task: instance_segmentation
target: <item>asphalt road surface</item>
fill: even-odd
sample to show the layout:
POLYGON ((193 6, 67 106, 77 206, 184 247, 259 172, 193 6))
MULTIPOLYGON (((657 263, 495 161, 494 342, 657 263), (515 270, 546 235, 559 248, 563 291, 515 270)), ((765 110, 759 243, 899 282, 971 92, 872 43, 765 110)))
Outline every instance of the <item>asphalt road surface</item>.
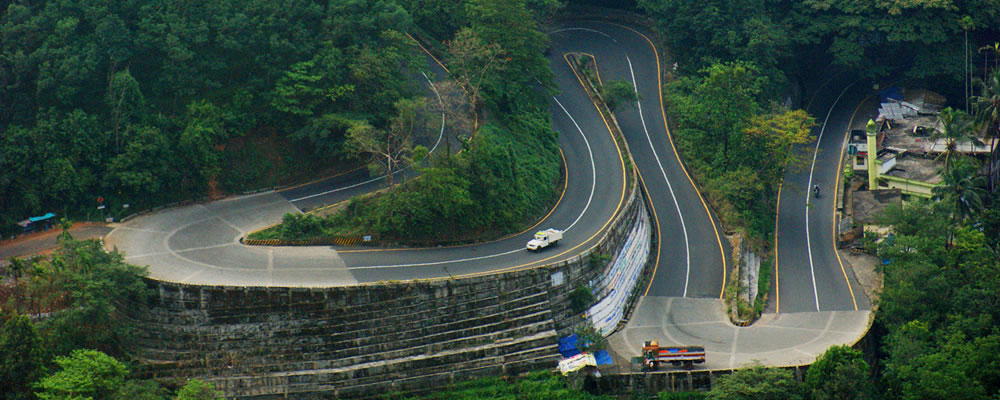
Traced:
MULTIPOLYGON (((120 224, 105 238, 106 247, 124 250, 128 262, 149 266, 153 278, 196 284, 308 286, 350 285, 360 282, 471 275, 523 268, 569 259, 591 245, 622 206, 624 195, 624 166, 620 151, 601 117, 562 55, 567 52, 584 52, 595 55, 602 80, 620 79, 632 82, 642 98, 637 104, 620 106, 617 116, 655 210, 661 241, 656 251, 657 269, 644 297, 626 327, 608 339, 618 359, 638 354, 637 342, 658 338, 662 344, 705 345, 711 361, 700 368, 732 368, 754 359, 773 365, 806 364, 832 344, 853 344, 868 329, 868 301, 856 286, 852 298, 846 276, 836 258, 832 241, 833 195, 821 197, 808 205, 804 189, 812 179, 828 189, 833 187, 844 128, 864 91, 842 91, 845 82, 831 82, 820 90, 809 111, 825 124, 814 168, 786 176, 779 213, 779 314, 767 314, 750 328, 738 328, 728 322, 720 296, 726 279, 728 246, 719 236, 719 224, 705 206, 675 153, 663 118, 659 78, 663 61, 643 32, 609 22, 579 21, 552 27, 550 60, 560 92, 552 99, 552 125, 559 133, 567 171, 566 191, 557 205, 537 227, 567 229, 564 239, 557 247, 533 254, 523 250, 531 231, 489 243, 432 249, 285 248, 241 245, 238 238, 280 221, 281 215, 337 203, 385 184, 358 171, 296 188, 161 211, 120 224)), ((432 64, 432 81, 444 75, 438 66, 432 64)))
MULTIPOLYGON (((490 243, 429 249, 384 249, 320 247, 295 248, 244 246, 238 240, 248 233, 277 223, 285 213, 307 210, 344 201, 353 196, 384 187, 384 179, 365 177, 365 171, 356 171, 321 181, 289 189, 178 208, 140 217, 119 225, 105 240, 106 246, 124 251, 129 262, 149 265, 152 278, 197 284, 321 286, 354 284, 360 282, 462 276, 523 268, 566 260, 595 244, 599 235, 623 206, 625 176, 622 155, 602 118, 559 54, 552 59, 561 93, 552 98, 553 127, 558 131, 567 169, 566 188, 559 203, 538 227, 565 229, 564 238, 556 247, 535 253, 528 253, 523 247, 533 234, 532 230, 490 243)), ((445 74, 433 61, 432 69, 438 77, 445 74)), ((445 141, 451 135, 442 132, 445 141)))
POLYGON ((797 149, 806 155, 810 163, 804 169, 787 173, 784 178, 779 201, 777 229, 777 290, 772 312, 785 312, 865 310, 872 306, 851 272, 846 270, 836 252, 834 236, 836 189, 842 149, 857 107, 871 91, 871 82, 844 74, 832 74, 816 92, 816 96, 808 106, 808 110, 818 121, 813 133, 819 140, 797 149), (819 197, 815 196, 810 188, 817 184, 821 187, 819 197))

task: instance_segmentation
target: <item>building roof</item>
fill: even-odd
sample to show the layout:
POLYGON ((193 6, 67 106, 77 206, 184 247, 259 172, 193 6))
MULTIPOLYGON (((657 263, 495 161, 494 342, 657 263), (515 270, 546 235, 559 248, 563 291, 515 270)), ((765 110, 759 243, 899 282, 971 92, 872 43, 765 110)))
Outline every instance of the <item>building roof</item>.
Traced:
POLYGON ((919 156, 908 152, 904 152, 896 155, 894 163, 888 171, 883 172, 883 175, 893 176, 932 184, 942 183, 942 178, 939 172, 944 164, 932 158, 919 156))
POLYGON ((887 190, 863 191, 857 191, 853 192, 853 219, 855 223, 868 224, 873 223, 875 218, 884 210, 891 205, 902 205, 902 193, 900 189, 889 189, 887 190))

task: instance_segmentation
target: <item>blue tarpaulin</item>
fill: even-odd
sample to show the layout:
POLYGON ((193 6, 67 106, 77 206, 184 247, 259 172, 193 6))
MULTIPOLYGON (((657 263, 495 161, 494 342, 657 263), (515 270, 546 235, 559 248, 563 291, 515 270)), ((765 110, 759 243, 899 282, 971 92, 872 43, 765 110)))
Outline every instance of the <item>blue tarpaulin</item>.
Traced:
POLYGON ((572 357, 581 353, 576 347, 577 340, 577 336, 574 334, 569 336, 562 338, 558 340, 559 344, 558 350, 562 357, 567 358, 572 357))
POLYGON ((601 350, 594 353, 595 358, 598 365, 613 365, 612 359, 609 353, 605 350, 601 350))
POLYGON ((56 216, 51 212, 44 215, 35 217, 31 217, 29 218, 30 222, 36 222, 45 220, 56 216))
POLYGON ((879 94, 881 97, 881 102, 884 103, 890 99, 897 100, 903 100, 903 94, 901 89, 897 86, 892 86, 879 92, 879 94))

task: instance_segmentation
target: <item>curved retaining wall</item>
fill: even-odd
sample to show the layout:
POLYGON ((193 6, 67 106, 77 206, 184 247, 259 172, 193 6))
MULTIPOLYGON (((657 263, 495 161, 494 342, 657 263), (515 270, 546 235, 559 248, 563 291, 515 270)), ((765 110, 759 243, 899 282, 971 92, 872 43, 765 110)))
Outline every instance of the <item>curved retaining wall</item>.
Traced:
POLYGON ((137 344, 134 353, 147 377, 166 380, 197 378, 213 383, 228 397, 250 398, 311 397, 361 398, 378 396, 391 391, 424 391, 469 377, 489 375, 510 375, 533 369, 554 367, 558 359, 557 337, 567 334, 587 317, 569 310, 569 292, 582 285, 590 285, 605 321, 601 331, 609 332, 626 314, 637 297, 641 279, 646 276, 655 257, 648 257, 649 246, 639 246, 655 231, 645 199, 633 183, 627 203, 595 247, 566 262, 497 275, 325 288, 199 286, 149 280, 156 294, 149 310, 130 316, 138 321, 137 344), (590 265, 590 252, 613 255, 608 265, 590 265))

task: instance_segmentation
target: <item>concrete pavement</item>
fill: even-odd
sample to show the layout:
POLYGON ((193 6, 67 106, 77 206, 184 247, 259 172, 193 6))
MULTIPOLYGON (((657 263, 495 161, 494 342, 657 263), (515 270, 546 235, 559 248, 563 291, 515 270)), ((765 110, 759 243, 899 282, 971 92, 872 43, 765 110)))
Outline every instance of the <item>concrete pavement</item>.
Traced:
POLYGON ((649 296, 641 299, 638 307, 625 327, 608 338, 609 346, 618 356, 620 365, 631 357, 640 355, 643 341, 657 339, 661 345, 700 345, 706 348, 706 363, 694 365, 694 369, 714 370, 733 369, 755 362, 770 366, 790 366, 810 364, 831 346, 855 343, 865 335, 869 328, 871 311, 838 311, 766 314, 750 327, 737 327, 729 322, 723 300, 649 296))

